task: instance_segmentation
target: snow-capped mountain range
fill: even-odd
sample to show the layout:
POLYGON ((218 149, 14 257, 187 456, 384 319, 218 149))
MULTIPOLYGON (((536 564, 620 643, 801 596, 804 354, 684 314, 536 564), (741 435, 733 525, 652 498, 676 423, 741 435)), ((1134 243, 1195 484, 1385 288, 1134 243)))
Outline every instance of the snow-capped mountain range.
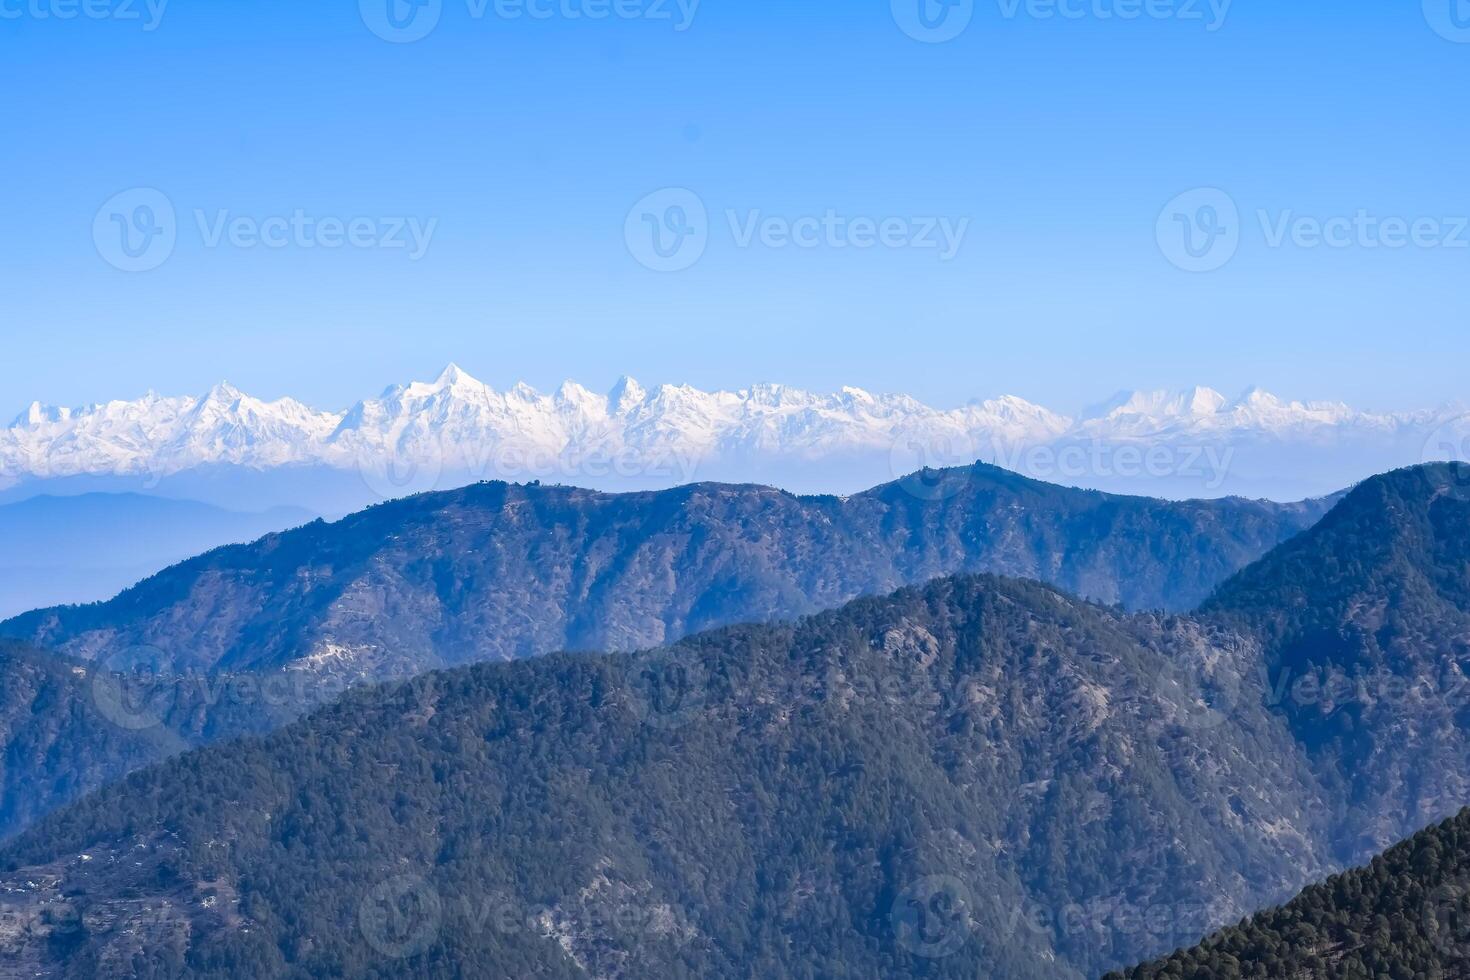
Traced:
POLYGON ((1281 497, 1326 492, 1391 466, 1462 456, 1470 429, 1458 407, 1402 414, 1370 414, 1340 404, 1290 402, 1256 389, 1232 400, 1211 389, 1123 393, 1074 419, 1011 395, 940 410, 903 395, 876 395, 853 387, 822 395, 773 384, 716 393, 670 384, 647 390, 628 377, 603 394, 569 381, 549 395, 522 384, 499 392, 452 365, 433 382, 395 386, 342 412, 321 411, 289 398, 266 402, 222 383, 200 397, 146 397, 76 408, 32 404, 0 433, 0 488, 66 481, 131 481, 133 489, 166 488, 205 472, 276 474, 268 503, 322 504, 292 497, 280 484, 308 471, 346 476, 359 490, 355 503, 479 479, 540 480, 618 489, 664 486, 706 479, 768 482, 800 491, 849 492, 921 469, 984 460, 1055 482, 1168 496, 1216 496, 1232 492, 1281 497))

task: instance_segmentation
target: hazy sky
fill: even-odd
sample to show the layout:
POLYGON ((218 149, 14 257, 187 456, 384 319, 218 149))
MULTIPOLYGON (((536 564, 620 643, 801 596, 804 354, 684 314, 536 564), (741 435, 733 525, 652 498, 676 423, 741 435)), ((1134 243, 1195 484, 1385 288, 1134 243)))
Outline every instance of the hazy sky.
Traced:
POLYGON ((1340 398, 1368 408, 1415 407, 1466 396, 1470 340, 1470 141, 1463 121, 1470 55, 1470 14, 1458 0, 1292 0, 978 0, 802 0, 487 0, 249 0, 11 0, 0 0, 0 166, 7 178, 0 208, 0 415, 35 399, 66 403, 201 390, 222 377, 261 395, 291 394, 334 408, 396 381, 433 376, 450 359, 493 384, 610 386, 618 375, 730 388, 766 379, 822 389, 850 383, 949 404, 1008 391, 1069 411, 1121 388, 1209 384, 1231 393, 1253 383, 1298 398, 1340 398))

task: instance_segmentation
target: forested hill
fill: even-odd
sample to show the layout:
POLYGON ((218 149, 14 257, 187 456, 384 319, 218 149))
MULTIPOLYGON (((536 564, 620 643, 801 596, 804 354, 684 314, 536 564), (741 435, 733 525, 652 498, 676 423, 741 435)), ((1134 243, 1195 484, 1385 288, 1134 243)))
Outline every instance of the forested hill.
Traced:
POLYGON ((1339 860, 1353 863, 1470 803, 1470 519, 1470 466, 1438 464, 1397 471, 1363 482, 1319 523, 1225 583, 1201 612, 1219 627, 1238 630, 1260 638, 1273 708, 1285 717, 1317 768, 1345 802, 1339 860))
POLYGON ((0 841, 11 836, 41 816, 131 772, 198 745, 246 734, 262 734, 298 717, 315 704, 321 691, 290 674, 172 675, 126 669, 119 672, 61 658, 12 641, 0 640, 0 841))
MULTIPOLYGON (((7 947, 29 971, 150 975, 454 975, 469 963, 506 963, 519 976, 825 975, 839 961, 855 976, 1091 977, 1179 946, 1368 856, 1470 802, 1465 572, 1470 540, 1469 469, 1433 465, 1365 481, 1320 523, 1226 582, 1198 615, 1127 614, 1070 598, 1042 585, 981 576, 944 579, 789 624, 722 628, 651 653, 543 658, 429 674, 408 683, 360 691, 273 735, 192 753, 147 770, 46 818, 0 853, 0 889, 13 910, 7 947)), ((448 525, 459 544, 473 512, 525 513, 534 501, 582 499, 582 492, 487 486, 380 508, 356 520, 422 508, 415 534, 448 525)), ((680 508, 734 506, 750 488, 689 488, 680 508)), ((199 715, 186 704, 169 715, 168 730, 197 730, 199 715)), ((259 545, 268 554, 311 545, 285 535, 259 545)), ((847 507, 778 495, 784 506, 847 507)), ((1066 493, 1021 482, 1027 493, 1066 493)))
POLYGON ((10 642, 0 641, 0 840, 39 816, 139 767, 152 763, 186 747, 187 742, 165 729, 152 726, 130 728, 116 724, 98 704, 92 670, 10 642))
POLYGON ((1409 980, 1448 980, 1470 976, 1470 809, 1456 817, 1420 833, 1360 869, 1334 877, 1307 890, 1286 906, 1270 910, 1212 936, 1199 945, 1158 961, 1111 975, 1107 980, 1239 980, 1243 978, 1313 980, 1368 980, 1372 978, 1405 978, 1409 980))
POLYGON ((563 487, 484 484, 387 503, 333 524, 317 523, 240 547, 223 548, 167 570, 104 604, 32 612, 0 625, 0 632, 85 660, 106 660, 119 650, 145 644, 159 649, 169 662, 208 669, 251 670, 294 664, 313 672, 356 678, 404 677, 432 667, 529 656, 567 649, 627 650, 656 645, 724 624, 789 618, 953 573, 989 572, 1045 581, 1082 596, 1131 608, 1189 609, 1221 581, 1320 518, 1328 502, 1287 505, 1237 500, 1179 503, 1058 488, 978 463, 970 468, 922 473, 850 498, 804 498, 756 486, 695 485, 657 493, 610 495, 563 487))
POLYGON ((0 892, 11 909, 8 953, 20 970, 88 976, 461 976, 486 963, 505 976, 828 977, 839 963, 844 977, 1088 977, 1166 951, 1324 875, 1324 802, 1281 720, 1247 699, 1225 719, 1205 708, 1215 677, 1248 670, 1249 649, 1179 618, 1121 615, 1027 582, 971 577, 944 580, 786 625, 734 627, 699 635, 663 651, 481 665, 358 692, 275 734, 194 752, 136 774, 39 823, 0 854, 0 892))
POLYGON ((1418 613, 1425 604, 1434 616, 1445 606, 1470 608, 1470 465, 1446 463, 1409 468, 1374 477, 1359 484, 1311 528, 1225 581, 1203 605, 1204 612, 1227 612, 1238 616, 1271 643, 1289 644, 1315 632, 1334 631, 1358 608, 1364 596, 1392 596, 1396 603, 1383 611, 1400 618, 1418 613))

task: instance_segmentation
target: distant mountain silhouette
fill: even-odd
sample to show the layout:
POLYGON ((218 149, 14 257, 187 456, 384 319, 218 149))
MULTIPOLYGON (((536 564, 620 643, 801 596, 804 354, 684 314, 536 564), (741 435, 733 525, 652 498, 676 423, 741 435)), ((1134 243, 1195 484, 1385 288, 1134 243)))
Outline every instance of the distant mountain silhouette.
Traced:
POLYGON ((0 618, 44 606, 104 600, 168 566, 221 545, 252 541, 267 533, 305 524, 316 516, 300 509, 280 508, 260 513, 235 512, 191 501, 139 495, 94 493, 75 496, 42 496, 0 505, 0 618))
POLYGON ((0 632, 80 659, 103 662, 121 650, 151 645, 171 664, 236 671, 285 667, 358 680, 410 675, 432 667, 536 655, 563 649, 624 650, 662 643, 732 622, 766 621, 818 611, 857 597, 960 572, 991 572, 1045 581, 1082 596, 1133 608, 1189 609, 1229 575, 1315 522, 1331 502, 1284 505, 1231 499, 1180 503, 1079 491, 1036 482, 993 466, 923 472, 853 497, 801 497, 757 486, 697 485, 659 492, 615 495, 562 487, 485 484, 386 503, 332 524, 317 523, 244 546, 220 549, 166 570, 106 603, 31 612, 0 624, 0 632))

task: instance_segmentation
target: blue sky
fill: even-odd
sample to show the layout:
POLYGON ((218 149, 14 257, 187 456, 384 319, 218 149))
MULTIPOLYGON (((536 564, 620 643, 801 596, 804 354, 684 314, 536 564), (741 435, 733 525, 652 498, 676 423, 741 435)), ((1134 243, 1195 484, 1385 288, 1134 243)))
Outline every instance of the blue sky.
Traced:
POLYGON ((144 0, 82 0, 0 0, 1 166, 8 182, 0 201, 0 415, 35 399, 67 403, 202 389, 225 376, 247 390, 340 407, 393 381, 432 376, 450 359, 491 383, 611 385, 618 375, 729 388, 767 379, 821 389, 851 383, 949 404, 1008 391, 1069 411, 1123 388, 1207 384, 1232 392, 1255 383, 1296 398, 1340 398, 1368 408, 1416 407, 1464 397, 1469 330, 1470 243, 1464 93, 1470 74, 1470 12, 1443 0, 1397 3, 1237 0, 1220 16, 1203 0, 1064 0, 1067 17, 1046 0, 977 0, 965 30, 939 44, 911 38, 915 0, 702 0, 692 12, 666 0, 568 0, 500 0, 441 0, 433 30, 413 43, 389 43, 368 28, 390 1, 171 0, 156 18, 144 0), (677 271, 653 271, 637 229, 670 218, 668 188, 686 189, 704 210, 697 261, 677 271), (124 272, 119 222, 141 221, 137 188, 156 190, 174 211, 172 244, 155 269, 124 272), (1208 230, 1197 190, 1221 190, 1240 216, 1212 271, 1186 272, 1168 229, 1208 230), (1311 224, 1363 215, 1371 223, 1332 247, 1315 242, 1311 224), (1418 223, 1418 243, 1386 248, 1382 222, 1418 223), (956 251, 923 247, 943 221, 964 231, 956 251), (888 225, 888 242, 861 248, 863 224, 888 225), (357 218, 357 244, 331 246, 357 218))

